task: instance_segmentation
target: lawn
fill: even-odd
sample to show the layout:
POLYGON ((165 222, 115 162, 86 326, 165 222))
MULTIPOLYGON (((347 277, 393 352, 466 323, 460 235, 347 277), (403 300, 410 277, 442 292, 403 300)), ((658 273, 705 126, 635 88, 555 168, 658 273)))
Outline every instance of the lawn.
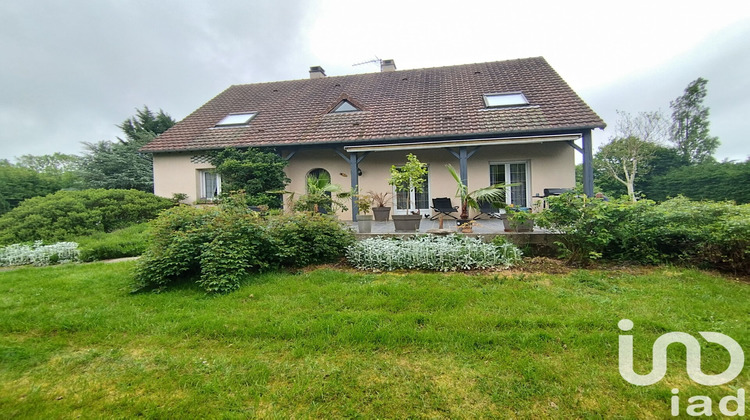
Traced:
MULTIPOLYGON (((409 273, 374 274, 323 268, 295 273, 268 274, 250 279, 235 293, 211 297, 189 283, 164 293, 129 294, 133 262, 29 268, 0 272, 0 411, 4 418, 202 418, 335 418, 339 417, 398 418, 556 417, 563 418, 669 418, 671 388, 679 388, 683 414, 689 396, 708 395, 717 407, 719 398, 750 386, 748 369, 727 385, 708 387, 692 383, 685 373, 685 351, 678 346, 670 349, 668 375, 656 385, 641 387, 626 383, 618 373, 618 321, 624 317, 634 321, 636 372, 650 371, 652 342, 664 332, 681 331, 697 336, 698 331, 717 331, 728 335, 750 352, 750 284, 704 272, 675 268, 574 271, 562 274, 512 272, 481 275, 409 273)), ((723 372, 730 359, 725 350, 701 340, 704 373, 723 372)))

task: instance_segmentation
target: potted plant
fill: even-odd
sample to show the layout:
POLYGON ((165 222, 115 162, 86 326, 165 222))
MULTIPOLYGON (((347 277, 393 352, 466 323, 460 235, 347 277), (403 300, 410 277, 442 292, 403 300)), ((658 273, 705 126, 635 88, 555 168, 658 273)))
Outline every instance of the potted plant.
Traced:
POLYGON ((516 207, 512 204, 506 207, 506 213, 501 216, 504 226, 504 230, 507 232, 529 232, 533 231, 534 223, 533 216, 530 208, 524 207, 516 207))
POLYGON ((407 155, 407 163, 400 167, 392 165, 390 171, 391 176, 387 182, 395 187, 397 191, 407 192, 409 196, 408 205, 408 213, 405 215, 393 215, 394 227, 396 231, 416 231, 419 227, 421 216, 417 210, 415 204, 411 198, 410 191, 423 192, 423 187, 427 173, 426 165, 418 160, 416 156, 411 153, 407 155))
POLYGON ((458 223, 457 227, 457 231, 463 233, 473 233, 473 226, 478 223, 474 220, 466 220, 462 222, 464 223, 458 223))
POLYGON ((456 182, 457 186, 456 197, 460 199, 461 207, 459 218, 456 223, 460 226, 463 226, 464 231, 468 228, 470 233, 473 225, 469 219, 469 207, 476 210, 480 210, 480 202, 498 202, 505 198, 505 191, 509 184, 497 184, 482 188, 473 191, 469 191, 468 186, 464 185, 455 169, 450 164, 446 165, 449 172, 456 182))
POLYGON ((356 194, 356 201, 358 208, 357 222, 358 226, 358 233, 371 233, 373 216, 368 214, 371 208, 372 202, 372 198, 368 195, 356 194))
POLYGON ((326 214, 338 210, 346 211, 347 209, 344 199, 351 196, 350 191, 344 191, 340 185, 335 184, 331 184, 329 176, 308 176, 306 180, 306 188, 307 192, 294 201, 293 208, 296 211, 309 211, 315 213, 322 213, 326 214))
POLYGON ((388 197, 392 193, 388 192, 376 193, 371 191, 367 194, 372 198, 373 204, 372 210, 374 217, 374 221, 388 221, 389 216, 391 207, 386 206, 390 200, 388 197))

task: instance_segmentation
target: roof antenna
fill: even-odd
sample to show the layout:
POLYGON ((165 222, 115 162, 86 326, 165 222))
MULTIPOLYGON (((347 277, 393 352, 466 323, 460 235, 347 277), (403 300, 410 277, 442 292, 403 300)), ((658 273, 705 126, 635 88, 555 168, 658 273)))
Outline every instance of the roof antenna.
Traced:
POLYGON ((353 64, 352 66, 356 66, 373 63, 378 63, 376 64, 382 65, 382 59, 379 59, 376 55, 375 58, 372 60, 362 62, 353 64))

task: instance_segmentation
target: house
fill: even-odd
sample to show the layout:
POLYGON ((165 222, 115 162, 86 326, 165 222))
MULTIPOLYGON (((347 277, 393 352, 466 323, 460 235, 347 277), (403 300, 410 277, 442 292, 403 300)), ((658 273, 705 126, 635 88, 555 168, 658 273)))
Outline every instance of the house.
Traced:
MULTIPOLYGON (((231 86, 143 148, 144 152, 153 153, 155 194, 169 198, 175 193, 186 193, 190 200, 211 199, 221 191, 221 180, 212 171, 204 152, 227 147, 271 147, 289 161, 286 171, 291 183, 286 190, 304 193, 306 175, 328 173, 334 183, 347 187, 359 185, 361 191, 394 191, 387 182, 390 166, 406 162, 405 155, 412 152, 428 165, 429 174, 425 190, 422 194, 412 192, 421 211, 428 214, 431 197, 455 197, 456 185, 444 165, 451 164, 459 170, 462 179, 471 190, 501 182, 515 183, 505 200, 519 206, 527 206, 547 188, 569 188, 575 186, 575 152, 583 153, 585 193, 593 194, 591 130, 605 127, 605 123, 566 83, 542 57, 494 62, 398 71, 393 60, 383 60, 378 73, 337 76, 327 76, 321 67, 311 67, 309 79, 231 86)), ((406 212, 406 193, 395 195, 393 206, 395 214, 406 212)), ((340 218, 356 219, 356 206, 352 208, 340 218)))

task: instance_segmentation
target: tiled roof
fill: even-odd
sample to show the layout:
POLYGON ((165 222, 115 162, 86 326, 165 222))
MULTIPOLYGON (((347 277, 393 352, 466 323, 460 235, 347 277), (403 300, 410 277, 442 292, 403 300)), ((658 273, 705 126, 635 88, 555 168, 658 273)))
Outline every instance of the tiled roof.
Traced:
POLYGON ((474 136, 498 136, 523 133, 600 128, 605 126, 604 121, 590 109, 542 57, 443 67, 231 86, 143 148, 145 152, 203 150, 227 147, 268 146, 285 146, 330 143, 358 144, 378 140, 398 141, 424 138, 474 136), (486 108, 483 97, 485 93, 522 92, 530 102, 528 106, 505 108, 486 108), (259 112, 247 127, 214 128, 215 124, 229 113, 259 112), (342 100, 346 99, 361 108, 361 112, 327 113, 342 100))

